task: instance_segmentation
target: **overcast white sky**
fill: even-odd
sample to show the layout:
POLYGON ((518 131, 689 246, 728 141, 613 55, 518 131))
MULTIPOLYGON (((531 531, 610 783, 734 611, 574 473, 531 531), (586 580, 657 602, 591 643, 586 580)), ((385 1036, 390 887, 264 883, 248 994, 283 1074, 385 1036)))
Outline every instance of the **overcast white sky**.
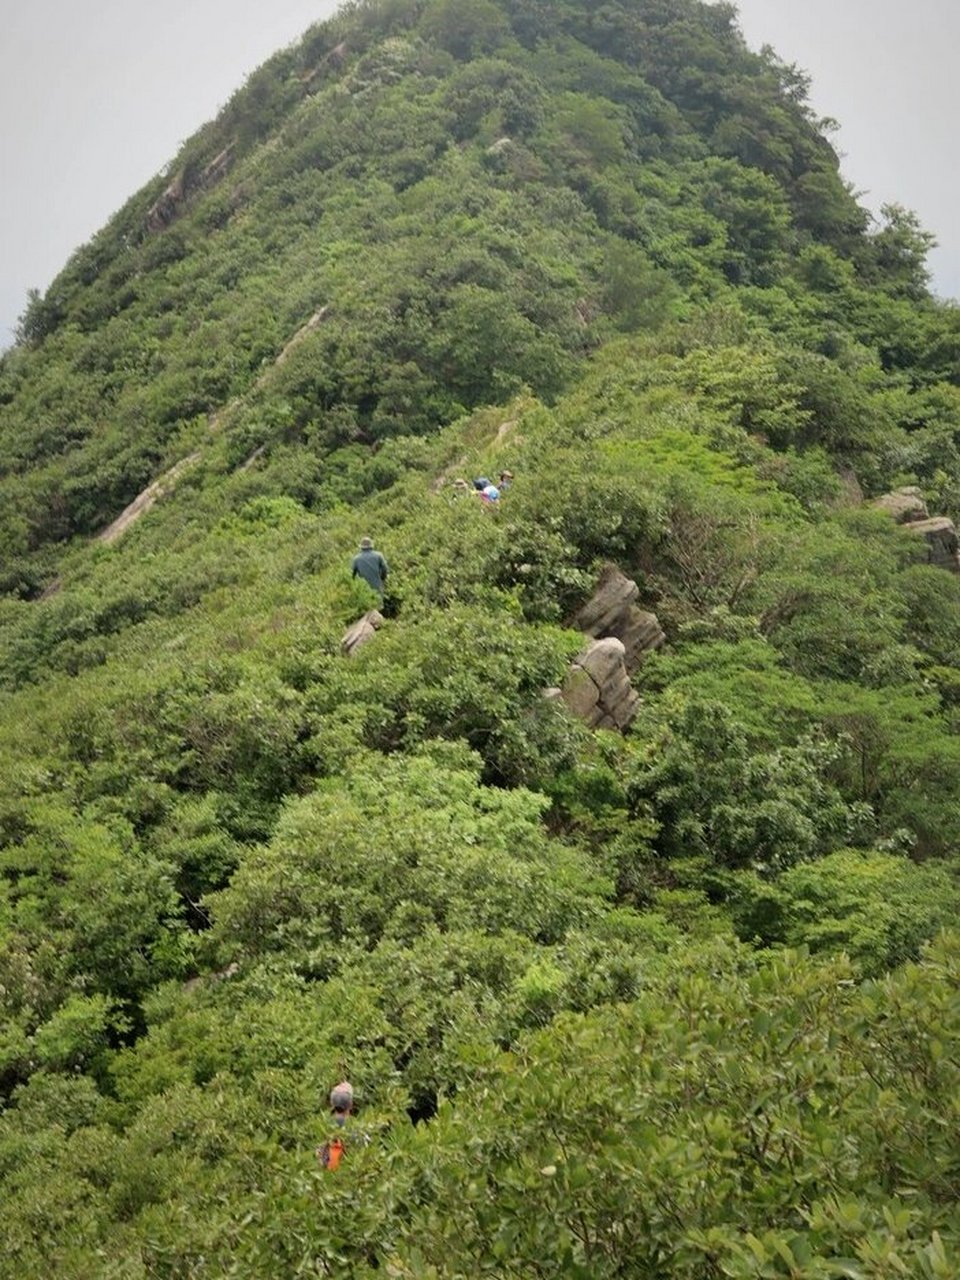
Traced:
MULTIPOLYGON (((33 0, 0 0, 0 348, 7 345, 30 286, 44 290, 74 249, 89 238, 131 194, 173 158, 181 142, 212 116, 257 65, 337 7, 332 0, 33 0)), ((960 51, 960 5, 951 0, 740 0, 742 25, 750 45, 772 44, 783 59, 797 63, 813 75, 815 109, 842 122, 836 143, 845 154, 844 169, 872 209, 894 200, 916 209, 943 246, 932 257, 936 287, 943 296, 960 296, 960 236, 953 210, 960 194, 953 137, 960 104, 960 81, 954 64, 960 51)))
POLYGON ((754 49, 770 43, 784 61, 795 63, 813 76, 811 100, 817 113, 837 119, 842 127, 833 142, 841 154, 843 174, 862 194, 862 201, 876 213, 885 203, 900 203, 918 212, 925 227, 936 235, 940 247, 930 256, 934 290, 943 297, 960 298, 960 174, 957 167, 957 132, 960 109, 960 4, 955 0, 747 0, 735 0, 746 39, 754 49))

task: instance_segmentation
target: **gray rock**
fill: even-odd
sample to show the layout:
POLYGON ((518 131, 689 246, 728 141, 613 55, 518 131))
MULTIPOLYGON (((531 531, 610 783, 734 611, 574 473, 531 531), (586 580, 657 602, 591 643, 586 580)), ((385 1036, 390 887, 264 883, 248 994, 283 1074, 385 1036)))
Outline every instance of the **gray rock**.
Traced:
POLYGON ((599 688, 603 689, 616 679, 617 675, 625 671, 625 645, 613 636, 599 640, 595 640, 582 651, 573 661, 588 673, 599 688))
POLYGON ((609 628, 616 623, 625 609, 639 598, 639 589, 636 583, 626 577, 616 565, 607 564, 603 569, 592 596, 572 617, 571 625, 591 635, 599 636, 609 632, 609 628))
POLYGON ((624 645, 626 670, 631 674, 640 666, 646 654, 660 648, 665 642, 665 636, 655 615, 639 608, 636 603, 639 596, 639 588, 635 582, 626 577, 616 565, 607 564, 602 571, 593 595, 570 619, 569 625, 599 639, 613 637, 620 640, 624 645))
MULTIPOLYGON (((655 615, 638 608, 639 587, 611 562, 603 568, 592 596, 568 621, 568 625, 594 638, 573 662, 559 694, 569 710, 592 728, 625 730, 636 716, 640 700, 629 679, 647 654, 665 644, 665 636, 655 615)), ((556 699, 556 690, 546 690, 545 697, 556 699)))
POLYGON ((956 573, 960 573, 960 542, 954 522, 946 517, 935 517, 929 519, 913 521, 905 525, 906 530, 912 534, 924 538, 927 544, 929 563, 956 573))
POLYGON ((838 473, 841 489, 838 506, 857 507, 862 505, 864 501, 864 493, 855 472, 850 468, 840 468, 838 473))
POLYGON ((625 665, 625 647, 614 636, 591 642, 571 665, 561 693, 562 699, 571 712, 581 718, 592 728, 625 729, 635 717, 640 699, 632 686, 625 665))
POLYGON ((565 680, 562 690, 563 701, 572 713, 584 719, 590 720, 593 716, 600 698, 600 690, 591 676, 576 661, 571 667, 565 680))
POLYGON ((907 486, 885 494, 873 501, 871 505, 887 513, 898 523, 910 523, 927 520, 929 516, 929 512, 920 489, 913 486, 907 486))
POLYGON ((371 610, 351 626, 344 635, 341 642, 341 653, 345 656, 353 658, 360 648, 371 640, 384 621, 383 616, 376 610, 371 610))

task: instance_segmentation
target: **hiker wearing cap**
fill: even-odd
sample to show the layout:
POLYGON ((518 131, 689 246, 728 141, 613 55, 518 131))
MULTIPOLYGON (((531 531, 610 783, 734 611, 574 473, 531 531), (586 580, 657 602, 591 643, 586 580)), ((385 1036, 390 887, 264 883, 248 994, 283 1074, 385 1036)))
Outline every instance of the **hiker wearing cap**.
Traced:
MULTIPOLYGON (((325 1169, 336 1170, 347 1148, 346 1138, 342 1132, 353 1112, 353 1085, 347 1080, 341 1080, 330 1091, 330 1109, 335 1127, 334 1134, 320 1147, 316 1147, 316 1158, 325 1169)), ((363 1146, 370 1141, 369 1134, 351 1134, 351 1147, 358 1141, 363 1146)))
MULTIPOLYGON (((353 1109, 353 1088, 349 1081, 345 1080, 333 1087, 330 1094, 330 1107, 334 1122, 338 1130, 343 1128, 353 1109)), ((337 1131, 328 1141, 318 1148, 316 1153, 322 1167, 329 1170, 337 1170, 345 1150, 344 1137, 337 1131)))
POLYGON ((501 494, 507 489, 509 488, 513 480, 513 473, 508 470, 504 470, 499 473, 499 489, 501 494))
POLYGON ((484 476, 473 479, 473 485, 475 490, 479 495, 485 505, 494 505, 498 502, 500 495, 500 490, 492 482, 489 478, 484 476))
POLYGON ((342 1127, 345 1123, 346 1119, 353 1110, 353 1088, 349 1081, 343 1081, 331 1090, 330 1097, 330 1107, 338 1126, 342 1127))
POLYGON ((359 576, 383 599, 389 570, 387 562, 380 552, 375 550, 371 538, 365 536, 361 539, 359 552, 352 560, 352 576, 355 578, 359 576))

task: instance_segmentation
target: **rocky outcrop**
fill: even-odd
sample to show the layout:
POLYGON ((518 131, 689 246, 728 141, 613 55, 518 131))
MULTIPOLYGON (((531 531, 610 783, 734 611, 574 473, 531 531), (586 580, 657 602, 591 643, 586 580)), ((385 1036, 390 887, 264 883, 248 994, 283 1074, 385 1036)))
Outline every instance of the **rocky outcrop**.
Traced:
POLYGON ((647 654, 660 648, 665 642, 665 636, 655 614, 643 610, 638 607, 639 589, 636 583, 630 579, 614 564, 608 564, 602 571, 593 595, 568 621, 568 625, 598 639, 613 637, 621 641, 624 649, 624 662, 627 672, 631 674, 640 666, 647 654))
POLYGON ((548 699, 559 701, 591 728, 625 730, 636 716, 640 700, 631 683, 631 675, 642 663, 646 655, 664 645, 665 637, 656 615, 638 608, 639 587, 614 564, 608 564, 602 571, 593 595, 568 621, 568 625, 586 633, 592 640, 573 661, 562 686, 544 691, 548 699))
POLYGON ((960 574, 960 542, 954 522, 947 517, 931 517, 921 492, 917 487, 907 486, 876 498, 871 505, 887 513, 908 532, 924 539, 927 545, 928 563, 960 574))
POLYGON ((385 618, 376 610, 371 610, 351 626, 344 635, 341 642, 341 653, 347 657, 355 656, 359 649, 373 638, 376 632, 383 624, 385 618))
POLYGON ((883 495, 873 501, 871 505, 889 514, 896 522, 902 524, 929 519, 929 512, 922 494, 917 487, 907 486, 883 495))
POLYGON ((331 310, 330 305, 323 305, 311 317, 288 341, 277 357, 274 363, 275 367, 279 367, 283 365, 291 353, 308 335, 314 331, 329 317, 331 310))
POLYGON ((841 467, 837 472, 840 488, 838 499, 834 505, 849 508, 861 506, 864 501, 864 494, 857 475, 851 468, 841 467))
POLYGON ((911 533, 924 538, 927 544, 928 563, 960 574, 960 542, 954 522, 946 517, 935 517, 929 519, 910 522, 904 526, 911 533))
POLYGON ((241 969, 238 962, 233 962, 224 968, 209 975, 199 975, 186 980, 182 986, 183 993, 193 992, 201 988, 227 981, 237 975, 241 969))
POLYGON ((183 472, 199 462, 201 455, 200 451, 196 451, 187 457, 181 460, 139 494, 112 523, 96 535, 96 540, 109 545, 116 541, 128 528, 150 510, 160 498, 172 491, 183 472))
POLYGON ((184 197, 184 175, 181 171, 174 178, 155 203, 151 207, 146 216, 146 230, 156 233, 172 222, 176 215, 177 210, 184 197))
POLYGON ((300 78, 305 87, 307 93, 313 94, 320 88, 331 68, 338 69, 342 68, 347 59, 348 49, 346 42, 341 42, 332 49, 312 68, 302 74, 300 78))
POLYGON ((613 637, 592 641, 573 661, 562 688, 547 691, 547 697, 562 700, 570 711, 592 728, 625 730, 636 716, 640 697, 633 688, 625 663, 626 652, 624 643, 613 637))
POLYGON ((146 229, 152 233, 159 232, 171 224, 178 215, 181 206, 190 195, 213 186, 228 172, 232 160, 233 146, 232 142, 214 157, 197 176, 189 178, 185 169, 178 172, 146 215, 146 229))

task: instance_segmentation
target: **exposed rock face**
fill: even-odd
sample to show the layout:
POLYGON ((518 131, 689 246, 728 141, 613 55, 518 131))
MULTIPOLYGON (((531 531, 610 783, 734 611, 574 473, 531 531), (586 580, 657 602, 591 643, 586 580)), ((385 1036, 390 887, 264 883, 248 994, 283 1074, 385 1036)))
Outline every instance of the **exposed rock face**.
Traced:
POLYGON ((905 527, 910 532, 922 537, 926 540, 928 549, 928 559, 931 564, 960 574, 960 542, 954 522, 946 517, 936 517, 928 519, 908 522, 905 527))
POLYGON ((177 210, 184 197, 184 173, 177 174, 148 212, 146 216, 146 225, 149 232, 158 232, 171 223, 176 215, 177 210))
POLYGON ((341 645, 341 653, 348 658, 354 656, 362 646, 372 639, 376 632, 383 624, 385 618, 376 610, 371 610, 350 627, 342 638, 341 645))
POLYGON ((98 541, 108 544, 115 542, 128 528, 150 510, 160 498, 173 489, 183 472, 199 462, 202 453, 198 450, 187 457, 182 459, 138 495, 110 525, 100 531, 96 536, 98 541))
POLYGON ((849 468, 841 468, 838 473, 841 486, 840 506, 856 507, 862 505, 864 501, 864 494, 855 472, 849 468))
POLYGON ((655 615, 638 608, 639 587, 613 563, 604 567, 592 596, 569 621, 569 625, 594 638, 573 662, 561 689, 550 689, 545 692, 546 698, 562 700, 569 710, 593 728, 625 730, 636 716, 640 700, 631 683, 631 674, 640 666, 646 655, 664 645, 665 636, 655 615))
POLYGON ((185 171, 181 170, 174 178, 146 215, 146 227, 149 232, 157 233, 174 221, 185 199, 197 191, 206 189, 214 185, 227 173, 232 159, 233 147, 232 142, 214 157, 194 179, 188 180, 185 171))
POLYGON ((871 505, 886 512, 899 524, 928 520, 929 512, 921 492, 917 487, 907 486, 883 495, 875 500, 871 505))
MULTIPOLYGON (((632 687, 625 663, 626 652, 624 644, 614 637, 592 641, 577 657, 572 664, 559 695, 570 710, 593 728, 625 729, 635 717, 639 704, 639 696, 632 687)), ((550 690, 546 696, 557 697, 556 691, 550 690)))
POLYGON ((955 525, 948 517, 931 517, 921 491, 915 487, 907 486, 884 495, 874 501, 871 505, 888 513, 909 532, 925 539, 927 546, 929 563, 956 573, 960 573, 960 542, 955 525))
POLYGON ((501 155, 505 152, 509 151, 514 145, 513 140, 507 136, 501 136, 487 148, 486 154, 492 157, 501 155))
POLYGON ((584 606, 570 619, 569 625, 597 639, 614 637, 622 642, 625 652, 624 662, 627 672, 631 674, 640 666, 646 654, 660 648, 665 643, 665 636, 655 615, 639 608, 636 603, 640 593, 637 584, 625 576, 616 565, 609 564, 603 569, 594 593, 584 606))

